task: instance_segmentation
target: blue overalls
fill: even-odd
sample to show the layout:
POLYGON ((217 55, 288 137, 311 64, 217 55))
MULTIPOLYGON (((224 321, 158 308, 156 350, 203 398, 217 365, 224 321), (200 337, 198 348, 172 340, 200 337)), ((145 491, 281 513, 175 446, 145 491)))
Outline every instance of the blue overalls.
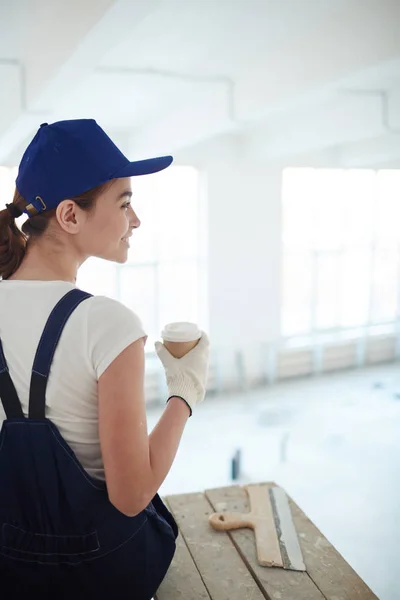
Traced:
POLYGON ((105 482, 89 476, 54 424, 45 417, 45 394, 53 356, 65 324, 76 307, 91 295, 75 288, 66 294, 54 308, 46 324, 34 359, 29 396, 29 416, 25 418, 13 383, 10 377, 0 340, 0 397, 7 417, 0 432, 0 596, 9 600, 35 596, 45 599, 66 599, 149 600, 155 594, 173 558, 178 529, 172 516, 157 494, 146 508, 135 517, 128 517, 119 512, 109 501, 105 482))

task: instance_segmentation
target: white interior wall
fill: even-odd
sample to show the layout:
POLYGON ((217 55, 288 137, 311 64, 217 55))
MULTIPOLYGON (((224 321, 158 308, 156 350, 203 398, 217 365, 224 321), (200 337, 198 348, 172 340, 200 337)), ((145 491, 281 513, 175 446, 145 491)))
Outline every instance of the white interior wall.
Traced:
POLYGON ((209 309, 210 331, 222 358, 219 365, 224 371, 225 384, 229 385, 230 375, 252 381, 263 377, 262 348, 265 342, 278 339, 280 335, 281 281, 281 207, 280 198, 281 170, 269 170, 262 165, 230 160, 211 165, 207 172, 209 245, 209 309))
POLYGON ((280 335, 279 318, 280 310, 281 216, 280 196, 281 170, 269 170, 259 164, 228 163, 210 166, 207 174, 208 188, 209 239, 210 327, 221 343, 229 345, 242 344, 244 330, 248 340, 254 343, 275 339, 280 335))
POLYGON ((201 170, 204 188, 203 196, 206 203, 207 253, 208 323, 213 342, 219 376, 223 382, 223 388, 234 388, 256 383, 265 378, 265 344, 280 339, 281 281, 281 252, 281 168, 247 160, 241 156, 242 141, 235 137, 224 137, 194 148, 177 156, 177 162, 192 164, 201 170))

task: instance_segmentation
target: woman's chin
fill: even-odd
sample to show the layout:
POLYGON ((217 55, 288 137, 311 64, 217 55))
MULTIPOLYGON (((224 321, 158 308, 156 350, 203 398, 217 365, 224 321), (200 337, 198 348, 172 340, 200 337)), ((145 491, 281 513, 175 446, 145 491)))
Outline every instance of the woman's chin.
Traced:
POLYGON ((104 252, 100 254, 96 255, 96 257, 105 260, 122 264, 128 261, 128 255, 129 247, 125 245, 125 247, 121 246, 114 251, 110 252, 104 252))

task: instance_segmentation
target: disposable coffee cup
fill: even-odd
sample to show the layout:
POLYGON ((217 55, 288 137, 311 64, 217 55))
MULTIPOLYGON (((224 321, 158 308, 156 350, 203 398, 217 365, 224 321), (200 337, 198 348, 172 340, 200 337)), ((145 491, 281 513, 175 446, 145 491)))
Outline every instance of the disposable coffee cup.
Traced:
POLYGON ((196 346, 201 337, 201 332, 196 324, 188 322, 174 322, 165 326, 161 334, 164 346, 175 358, 181 358, 184 356, 196 346))

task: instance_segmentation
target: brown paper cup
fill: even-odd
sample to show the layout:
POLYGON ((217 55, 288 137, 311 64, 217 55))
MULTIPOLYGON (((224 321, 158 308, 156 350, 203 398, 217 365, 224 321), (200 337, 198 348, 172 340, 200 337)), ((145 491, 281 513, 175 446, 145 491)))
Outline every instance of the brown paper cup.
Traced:
POLYGON ((176 358, 181 358, 194 348, 198 343, 199 339, 191 341, 171 341, 163 340, 163 344, 170 353, 170 354, 176 358))

